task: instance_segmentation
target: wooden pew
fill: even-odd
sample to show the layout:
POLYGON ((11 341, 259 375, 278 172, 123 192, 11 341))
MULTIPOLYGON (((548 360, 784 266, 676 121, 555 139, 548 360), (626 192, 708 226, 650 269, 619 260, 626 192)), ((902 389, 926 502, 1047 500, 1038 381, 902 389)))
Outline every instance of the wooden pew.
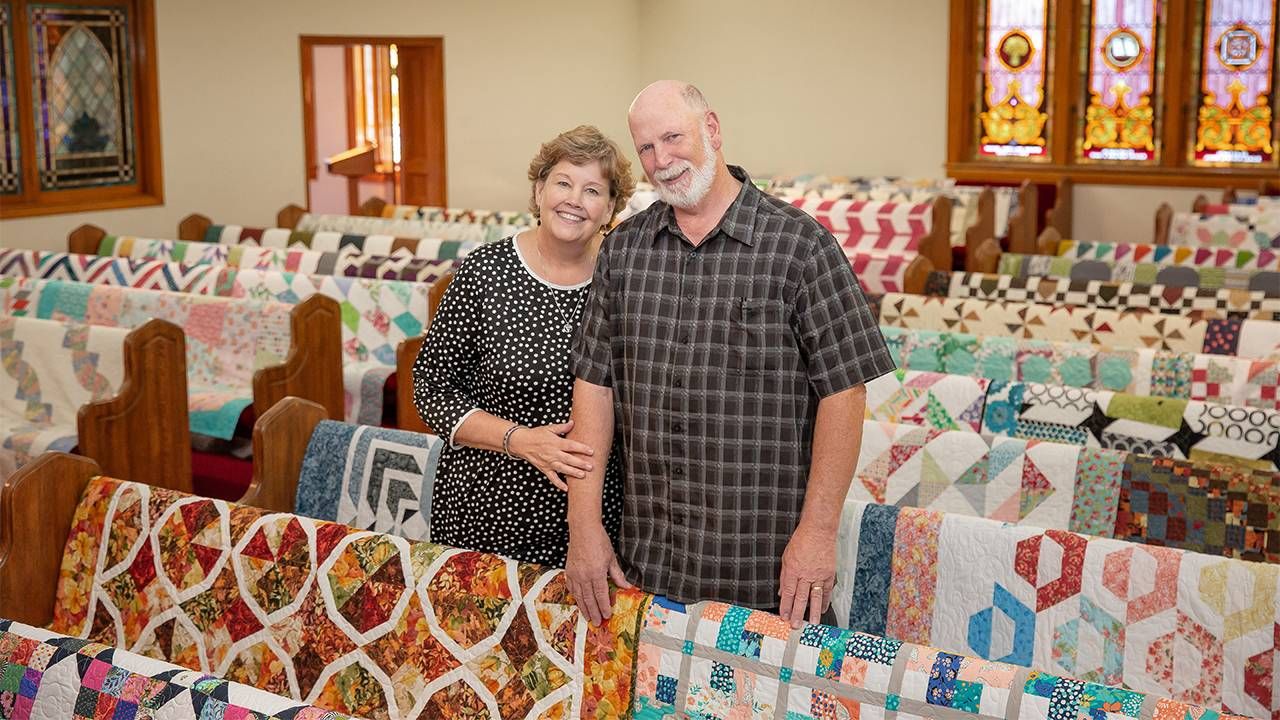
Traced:
POLYGON ((78 503, 89 480, 103 472, 92 459, 61 453, 46 453, 25 466, 7 480, 0 490, 0 616, 42 628, 52 623, 55 599, 64 550, 78 503))
POLYGON ((131 477, 147 484, 187 492, 192 491, 192 480, 185 343, 184 332, 174 324, 154 318, 128 334, 124 348, 124 381, 115 397, 82 406, 77 417, 80 454, 95 460, 104 473, 120 477, 131 477))
POLYGON ((295 397, 286 397, 258 418, 253 428, 253 477, 246 493, 236 502, 278 512, 292 512, 295 505, 297 485, 306 451, 314 429, 326 416, 325 409, 315 403, 295 397))
POLYGON ((316 294, 295 306, 290 314, 291 342, 289 354, 283 364, 260 369, 254 374, 253 383, 254 411, 259 417, 281 400, 290 395, 312 400, 324 407, 331 419, 343 420, 345 403, 342 371, 341 308, 332 298, 316 294))
POLYGON ((389 205, 385 200, 377 197, 371 197, 359 206, 355 214, 360 216, 381 217, 384 209, 389 205))

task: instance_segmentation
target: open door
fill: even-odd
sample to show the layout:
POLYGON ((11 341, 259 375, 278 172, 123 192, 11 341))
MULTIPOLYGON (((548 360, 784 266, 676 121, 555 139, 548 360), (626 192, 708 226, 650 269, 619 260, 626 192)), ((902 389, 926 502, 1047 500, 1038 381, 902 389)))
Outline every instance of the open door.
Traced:
POLYGON ((307 208, 316 213, 354 214, 361 204, 375 197, 391 204, 446 205, 443 45, 442 38, 305 36, 300 39, 306 151, 307 208))

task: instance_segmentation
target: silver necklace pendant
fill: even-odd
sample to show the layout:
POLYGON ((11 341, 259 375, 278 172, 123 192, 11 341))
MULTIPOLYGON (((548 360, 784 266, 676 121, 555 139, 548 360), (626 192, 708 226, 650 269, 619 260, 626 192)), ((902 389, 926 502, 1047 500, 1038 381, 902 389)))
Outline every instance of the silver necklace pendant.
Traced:
POLYGON ((566 322, 562 327, 563 333, 567 335, 572 333, 572 325, 566 322))

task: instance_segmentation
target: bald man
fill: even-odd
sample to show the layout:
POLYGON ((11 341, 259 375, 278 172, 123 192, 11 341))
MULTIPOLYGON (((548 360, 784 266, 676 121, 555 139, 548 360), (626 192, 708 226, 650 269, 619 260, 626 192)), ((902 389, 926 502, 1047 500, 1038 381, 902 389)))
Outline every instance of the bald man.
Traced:
POLYGON ((582 611, 596 625, 611 615, 608 579, 684 602, 714 600, 778 612, 795 626, 826 619, 835 578, 836 535, 843 503, 856 465, 865 410, 865 382, 895 368, 878 326, 840 245, 816 220, 785 202, 759 192, 742 169, 724 162, 719 118, 696 87, 679 81, 661 81, 644 88, 631 105, 628 120, 636 151, 661 200, 620 225, 602 245, 572 360, 575 381, 570 437, 590 445, 604 458, 615 440, 622 443, 625 470, 623 523, 616 553, 601 523, 602 468, 568 481, 570 539, 566 569, 568 584, 582 611))

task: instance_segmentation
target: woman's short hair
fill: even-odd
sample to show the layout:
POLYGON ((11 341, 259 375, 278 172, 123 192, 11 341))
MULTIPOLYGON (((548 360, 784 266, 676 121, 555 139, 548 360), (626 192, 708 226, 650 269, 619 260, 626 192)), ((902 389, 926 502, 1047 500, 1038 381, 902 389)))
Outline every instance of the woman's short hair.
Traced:
POLYGON ((580 166, 593 162, 599 162, 609 184, 609 192, 613 205, 610 221, 625 207, 635 188, 635 181, 631 172, 631 165, 618 146, 595 127, 590 125, 582 125, 562 133, 541 146, 529 165, 528 176, 532 184, 530 208, 535 218, 540 216, 536 198, 536 186, 539 181, 545 181, 555 165, 564 160, 580 166))

